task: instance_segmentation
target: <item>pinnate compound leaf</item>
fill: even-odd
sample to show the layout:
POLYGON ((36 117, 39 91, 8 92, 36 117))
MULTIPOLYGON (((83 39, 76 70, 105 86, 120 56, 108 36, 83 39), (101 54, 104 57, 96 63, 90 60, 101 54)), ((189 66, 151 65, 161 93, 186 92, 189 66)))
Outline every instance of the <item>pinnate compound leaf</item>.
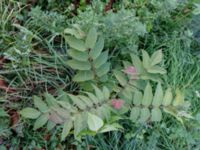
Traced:
POLYGON ((171 104, 173 97, 172 93, 171 88, 168 88, 165 92, 165 94, 163 100, 162 105, 167 106, 169 106, 171 104))
POLYGON ((161 83, 158 83, 157 86, 153 100, 152 105, 156 107, 158 107, 162 104, 163 96, 163 92, 162 88, 161 83))
POLYGON ((75 60, 68 60, 67 63, 71 68, 79 70, 90 70, 91 69, 91 65, 88 61, 84 62, 79 61, 75 60))
POLYGON ((28 107, 23 109, 20 111, 20 113, 24 118, 35 119, 39 117, 41 113, 41 112, 38 111, 38 110, 28 107))
POLYGON ((104 123, 102 119, 97 116, 90 113, 88 113, 88 121, 87 119, 88 126, 91 131, 95 131, 96 132, 102 127, 104 123))
POLYGON ((80 71, 74 76, 73 81, 78 82, 82 82, 94 79, 94 73, 92 71, 88 70, 89 71, 80 71))
POLYGON ((67 42, 70 46, 71 48, 81 51, 86 51, 87 50, 85 45, 84 41, 83 41, 72 36, 65 36, 66 43, 67 42))
POLYGON ((128 83, 127 77, 123 74, 124 73, 118 70, 115 70, 114 73, 115 76, 121 85, 124 86, 128 83))
POLYGON ((110 92, 108 88, 104 86, 103 89, 104 99, 107 100, 108 100, 110 96, 110 92))
POLYGON ((140 108, 138 107, 133 107, 131 110, 130 119, 134 122, 136 122, 140 114, 140 108))
POLYGON ((151 66, 153 66, 160 63, 162 60, 162 50, 157 50, 159 51, 155 51, 152 55, 150 60, 151 64, 151 66))
POLYGON ((162 113, 160 109, 158 108, 153 108, 151 114, 151 121, 156 122, 157 122, 161 121, 162 117, 162 113))
POLYGON ((63 128, 61 135, 61 141, 62 141, 66 138, 73 126, 73 124, 72 120, 68 120, 64 123, 63 128))
POLYGON ((94 61, 94 66, 95 68, 99 68, 101 65, 105 64, 108 58, 108 51, 104 51, 104 52, 100 54, 101 55, 97 57, 94 61))
POLYGON ((49 114, 45 113, 46 114, 43 114, 39 117, 37 119, 34 124, 34 130, 36 130, 44 126, 47 122, 49 118, 49 114))
POLYGON ((153 96, 152 92, 152 88, 149 82, 148 82, 146 86, 144 91, 144 95, 142 101, 142 105, 147 106, 147 107, 151 104, 153 96))
POLYGON ((34 99, 34 103, 35 107, 36 107, 42 112, 47 112, 49 108, 48 107, 46 103, 39 97, 38 96, 34 96, 33 99, 34 99))
POLYGON ((97 32, 95 28, 93 26, 89 31, 86 38, 85 44, 87 48, 92 48, 90 49, 94 48, 95 44, 97 40, 97 32))
POLYGON ((101 53, 104 47, 104 40, 102 36, 100 36, 97 41, 94 48, 91 50, 89 54, 92 59, 95 60, 101 53))

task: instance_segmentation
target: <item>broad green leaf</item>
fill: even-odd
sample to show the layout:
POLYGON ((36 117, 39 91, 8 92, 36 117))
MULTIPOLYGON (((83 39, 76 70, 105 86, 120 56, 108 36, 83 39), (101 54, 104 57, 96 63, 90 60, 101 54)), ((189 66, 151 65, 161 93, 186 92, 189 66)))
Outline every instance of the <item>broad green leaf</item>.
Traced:
POLYGON ((171 88, 168 88, 165 92, 165 94, 163 100, 162 105, 167 106, 171 104, 173 97, 172 93, 171 88))
POLYGON ((63 128, 61 135, 61 141, 62 141, 66 138, 73 126, 73 124, 72 120, 68 120, 64 123, 63 128))
POLYGON ((41 113, 41 112, 38 111, 38 110, 28 107, 23 109, 20 111, 20 113, 24 118, 35 119, 39 117, 41 113))
POLYGON ((116 70, 114 70, 114 74, 117 79, 122 86, 125 86, 128 82, 127 78, 122 71, 116 70))
POLYGON ((110 69, 110 62, 109 64, 108 62, 104 64, 96 70, 97 76, 100 77, 108 73, 110 69))
POLYGON ((93 101, 89 98, 85 96, 81 95, 77 96, 89 107, 92 107, 93 105, 93 101))
POLYGON ((162 60, 162 50, 157 50, 159 51, 155 51, 152 55, 150 61, 150 65, 153 66, 161 62, 162 60))
POLYGON ((89 57, 88 53, 86 52, 84 52, 78 51, 74 49, 70 49, 67 51, 69 55, 70 56, 74 59, 80 61, 87 61, 89 57))
POLYGON ((87 113, 81 113, 83 114, 78 114, 75 116, 74 123, 74 135, 76 139, 78 135, 82 130, 87 128, 87 113))
POLYGON ((144 72, 144 68, 141 61, 138 56, 137 56, 133 54, 131 54, 131 59, 133 63, 133 64, 136 68, 136 69, 140 74, 144 72))
POLYGON ((108 88, 104 86, 103 89, 104 99, 107 100, 110 98, 110 92, 108 88))
POLYGON ((82 82, 94 79, 94 73, 92 71, 88 70, 86 71, 78 71, 78 73, 73 77, 73 81, 78 82, 82 82))
POLYGON ((156 107, 158 107, 162 104, 163 96, 163 92, 162 88, 161 83, 158 83, 157 86, 153 100, 152 105, 156 107))
POLYGON ((108 58, 108 51, 104 51, 104 52, 99 55, 101 56, 99 56, 95 59, 93 63, 95 68, 99 68, 101 65, 105 64, 108 58))
POLYGON ((120 125, 116 123, 112 124, 108 124, 103 127, 99 132, 102 133, 113 131, 116 131, 120 129, 122 129, 124 128, 120 125))
POLYGON ((141 104, 143 97, 141 96, 143 96, 141 92, 140 91, 136 91, 134 95, 133 102, 133 104, 137 106, 141 104))
POLYGON ((61 119, 69 119, 70 117, 70 113, 68 112, 69 111, 60 107, 53 107, 52 109, 61 117, 63 118, 61 119))
POLYGON ((50 131, 56 126, 56 123, 50 120, 47 122, 47 130, 50 131))
POLYGON ((104 95, 102 91, 97 87, 94 85, 93 86, 93 87, 95 91, 95 93, 97 97, 100 101, 104 101, 104 95))
POLYGON ((178 88, 176 91, 176 95, 175 99, 173 103, 173 107, 174 106, 177 107, 175 106, 180 106, 184 104, 184 95, 178 88))
POLYGON ((88 96, 93 102, 93 103, 98 104, 99 102, 98 98, 93 94, 88 92, 85 92, 88 96))
POLYGON ((146 51, 142 50, 143 64, 144 68, 148 69, 150 66, 150 59, 149 55, 146 51))
POLYGON ((133 107, 131 110, 130 119, 134 122, 136 122, 140 114, 140 108, 138 107, 133 107))
POLYGON ((83 110, 86 109, 86 105, 84 103, 79 97, 69 94, 68 94, 71 99, 75 105, 79 107, 79 108, 83 110))
POLYGON ((71 48, 81 51, 86 51, 87 50, 85 45, 84 41, 83 41, 72 36, 65 36, 66 43, 67 42, 70 46, 71 48))
POLYGON ((153 108, 151 114, 151 121, 156 122, 157 122, 161 121, 162 117, 162 113, 160 109, 158 108, 153 108))
POLYGON ((46 112, 47 112, 49 108, 48 107, 46 103, 39 97, 38 96, 34 96, 33 99, 34 99, 34 103, 35 107, 37 107, 40 111, 45 113, 46 112))
POLYGON ((87 35, 86 39, 85 44, 87 48, 92 48, 90 49, 94 48, 95 44, 97 40, 97 32, 95 28, 94 27, 90 29, 87 35))
POLYGON ((79 61, 75 60, 68 60, 67 63, 71 68, 79 70, 90 70, 91 69, 91 65, 88 61, 84 62, 79 61))
POLYGON ((144 95, 142 101, 142 105, 147 106, 147 107, 151 104, 153 96, 152 92, 152 88, 149 82, 148 82, 146 86, 144 91, 144 95))
POLYGON ((146 73, 145 74, 140 76, 140 79, 145 80, 151 80, 157 82, 161 82, 162 83, 163 82, 160 77, 160 76, 156 74, 146 73))
POLYGON ((55 111, 51 111, 49 116, 49 120, 50 120, 56 124, 60 124, 64 122, 63 118, 56 113, 55 111))
POLYGON ((157 65, 154 66, 147 69, 147 72, 151 73, 155 73, 164 74, 166 73, 166 70, 163 68, 159 66, 155 66, 157 65))
POLYGON ((95 60, 101 53, 104 47, 104 40, 102 36, 100 36, 97 41, 94 48, 91 50, 89 54, 92 59, 95 60))
POLYGON ((90 113, 88 113, 88 121, 87 119, 88 126, 91 131, 93 131, 97 132, 103 125, 104 124, 102 119, 97 116, 90 113))
POLYGON ((69 34, 74 36, 78 39, 82 39, 83 37, 83 35, 79 33, 79 31, 74 29, 68 28, 67 27, 64 31, 65 34, 69 34))
POLYGON ((46 114, 43 114, 35 121, 34 126, 34 130, 36 130, 44 126, 47 122, 49 118, 49 114, 45 113, 46 114))
POLYGON ((44 95, 46 103, 47 101, 48 106, 53 107, 59 107, 57 103, 57 101, 54 97, 54 96, 48 93, 45 93, 44 95))
POLYGON ((6 111, 2 108, 0 108, 0 117, 8 117, 9 116, 6 111))
POLYGON ((141 110, 141 114, 139 120, 138 121, 142 123, 146 122, 150 117, 150 112, 148 108, 142 108, 141 110))

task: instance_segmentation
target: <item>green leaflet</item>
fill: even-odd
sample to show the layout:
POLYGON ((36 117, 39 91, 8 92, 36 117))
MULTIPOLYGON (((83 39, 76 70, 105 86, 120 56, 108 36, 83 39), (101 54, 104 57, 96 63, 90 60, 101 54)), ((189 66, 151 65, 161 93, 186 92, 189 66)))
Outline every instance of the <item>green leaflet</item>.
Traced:
POLYGON ((83 110, 86 109, 86 105, 84 104, 82 100, 80 100, 80 98, 76 96, 69 94, 68 94, 74 104, 78 106, 79 108, 83 110))
POLYGON ((44 96, 45 96, 45 100, 47 103, 49 107, 59 107, 57 103, 57 101, 54 97, 54 96, 48 93, 45 93, 44 96))
POLYGON ((158 108, 153 108, 151 112, 151 121, 157 122, 161 121, 162 117, 162 113, 160 109, 158 108))
POLYGON ((104 101, 104 95, 102 91, 100 89, 93 85, 94 90, 96 95, 99 100, 100 101, 104 101))
POLYGON ((74 36, 78 39, 82 39, 84 37, 81 33, 80 35, 80 32, 74 29, 68 28, 67 27, 64 31, 65 34, 69 34, 74 36))
POLYGON ((37 110, 29 107, 25 108, 20 111, 20 113, 24 118, 35 119, 39 117, 41 113, 37 110))
POLYGON ((88 113, 88 118, 87 123, 90 130, 93 131, 97 132, 103 125, 104 123, 102 119, 97 116, 90 113, 88 113))
POLYGON ((176 89, 176 96, 174 101, 173 102, 173 106, 176 106, 174 107, 180 106, 184 104, 184 94, 178 89, 176 89))
POLYGON ((89 57, 90 56, 86 53, 88 52, 84 52, 78 51, 74 49, 70 49, 67 51, 69 55, 70 56, 74 59, 80 61, 87 61, 89 57))
POLYGON ((52 121, 50 119, 47 123, 47 130, 50 131, 56 126, 56 125, 57 124, 52 121))
POLYGON ((74 134, 75 138, 77 138, 79 133, 84 129, 87 127, 87 113, 81 113, 83 114, 79 114, 75 115, 74 124, 74 134))
POLYGON ((150 73, 154 73, 165 74, 166 72, 167 71, 163 68, 159 66, 154 66, 149 68, 146 70, 150 73))
POLYGON ((71 68, 79 70, 90 70, 91 68, 91 64, 87 61, 88 62, 83 62, 75 60, 68 60, 67 63, 71 68))
POLYGON ((89 71, 78 71, 78 73, 73 77, 73 81, 78 82, 82 82, 94 79, 94 73, 92 71, 88 70, 89 71))
POLYGON ((152 55, 150 61, 150 65, 153 66, 160 63, 162 60, 162 50, 157 50, 159 51, 155 51, 152 55))
POLYGON ((165 92, 165 94, 163 100, 162 105, 167 106, 171 104, 173 97, 172 93, 171 88, 168 88, 165 92))
POLYGON ((61 139, 62 141, 66 138, 73 126, 73 121, 72 120, 68 120, 64 123, 63 128, 61 135, 61 139))
POLYGON ((87 50, 85 45, 84 41, 83 41, 72 36, 65 36, 66 43, 67 42, 70 46, 71 48, 81 51, 86 51, 87 50))
POLYGON ((139 73, 143 73, 144 71, 143 65, 141 61, 138 56, 137 56, 133 54, 131 54, 131 59, 133 64, 136 68, 136 69, 139 73))
POLYGON ((108 58, 108 51, 106 51, 102 53, 101 52, 100 56, 99 56, 94 60, 94 64, 93 62, 95 68, 99 68, 101 65, 105 64, 108 58))
POLYGON ((92 59, 95 60, 101 53, 104 47, 104 40, 102 36, 100 36, 97 41, 94 48, 91 50, 89 54, 92 59))
POLYGON ((89 98, 86 96, 80 95, 78 96, 88 107, 92 107, 93 105, 93 101, 89 98))
POLYGON ((93 103, 98 104, 99 102, 98 98, 93 94, 88 92, 85 92, 88 96, 93 102, 93 103))
POLYGON ((103 91, 104 99, 107 100, 110 98, 110 92, 108 88, 104 86, 103 89, 103 91))
POLYGON ((141 96, 143 96, 141 92, 140 91, 136 91, 134 95, 133 102, 133 104, 137 106, 141 104, 142 100, 143 97, 141 96))
POLYGON ((157 86, 153 100, 152 105, 156 107, 158 107, 162 104, 163 96, 163 92, 162 88, 161 83, 158 83, 157 86))
POLYGON ((114 70, 114 72, 113 72, 115 76, 121 85, 124 86, 126 85, 128 81, 126 76, 125 75, 125 74, 118 70, 114 70))
POLYGON ((144 95, 142 101, 142 105, 147 106, 147 107, 151 104, 153 96, 152 92, 152 88, 149 82, 148 82, 146 86, 144 91, 144 95))
POLYGON ((143 64, 144 68, 148 69, 150 65, 150 59, 149 55, 146 51, 142 50, 143 64))
POLYGON ((45 113, 46 114, 43 114, 35 121, 34 126, 34 130, 36 130, 44 126, 47 122, 49 118, 49 114, 45 113))
POLYGON ((97 40, 97 32, 95 28, 93 26, 89 31, 86 38, 85 44, 87 48, 92 48, 90 49, 94 48, 95 44, 97 40))
POLYGON ((140 114, 140 108, 138 107, 133 107, 131 110, 130 119, 134 122, 136 122, 140 114))
POLYGON ((148 108, 142 108, 141 111, 140 117, 138 121, 142 123, 146 122, 150 117, 150 112, 148 108))
POLYGON ((40 111, 44 113, 48 111, 49 108, 48 108, 47 104, 43 101, 42 100, 40 97, 36 96, 34 96, 33 99, 34 99, 34 103, 35 107, 37 107, 40 111))
POLYGON ((109 64, 108 62, 104 64, 96 70, 97 76, 100 77, 108 73, 110 69, 110 62, 109 64))

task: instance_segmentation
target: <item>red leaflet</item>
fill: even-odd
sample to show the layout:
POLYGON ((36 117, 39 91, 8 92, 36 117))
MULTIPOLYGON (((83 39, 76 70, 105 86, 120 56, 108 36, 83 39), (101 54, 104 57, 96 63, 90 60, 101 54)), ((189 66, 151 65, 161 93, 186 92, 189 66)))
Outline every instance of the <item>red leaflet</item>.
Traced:
POLYGON ((122 105, 123 107, 124 101, 121 99, 112 99, 112 106, 116 109, 121 109, 122 105))
POLYGON ((126 74, 131 75, 131 79, 138 79, 138 73, 135 67, 134 66, 130 66, 128 67, 124 70, 123 70, 126 74))

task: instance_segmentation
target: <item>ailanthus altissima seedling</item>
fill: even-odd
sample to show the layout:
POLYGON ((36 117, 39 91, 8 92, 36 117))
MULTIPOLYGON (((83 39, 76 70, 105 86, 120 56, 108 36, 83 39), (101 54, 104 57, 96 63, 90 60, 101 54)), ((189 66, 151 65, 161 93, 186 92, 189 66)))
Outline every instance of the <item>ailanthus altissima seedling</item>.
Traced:
POLYGON ((187 112, 183 94, 179 89, 175 94, 171 88, 163 89, 162 84, 162 75, 166 73, 166 71, 160 64, 162 60, 162 51, 160 50, 153 53, 151 57, 149 55, 146 51, 142 50, 142 61, 137 55, 131 54, 131 62, 124 62, 124 66, 120 68, 114 68, 110 71, 110 64, 108 61, 109 55, 108 51, 104 51, 104 40, 93 27, 87 32, 82 31, 77 25, 74 28, 65 30, 63 35, 67 43, 70 47, 68 51, 69 59, 67 63, 76 73, 72 80, 78 83, 85 83, 90 84, 92 90, 85 88, 75 95, 67 92, 61 92, 57 98, 46 92, 43 97, 33 96, 34 104, 35 108, 24 108, 20 113, 24 118, 35 119, 34 129, 36 130, 46 125, 48 130, 50 130, 57 126, 62 126, 61 140, 65 139, 67 135, 72 134, 77 138, 83 136, 86 131, 91 131, 87 133, 93 135, 98 133, 107 132, 114 130, 122 129, 123 127, 119 125, 117 121, 110 123, 110 119, 116 116, 121 118, 119 119, 127 118, 123 115, 129 114, 130 122, 139 123, 158 122, 162 120, 163 111, 171 114, 181 121, 181 118, 190 116, 187 112), (108 71, 114 80, 112 88, 108 88, 100 79, 104 76, 108 76, 108 71), (116 113, 124 108, 123 113, 116 113), (156 85, 156 89, 151 88, 153 84, 156 85))

